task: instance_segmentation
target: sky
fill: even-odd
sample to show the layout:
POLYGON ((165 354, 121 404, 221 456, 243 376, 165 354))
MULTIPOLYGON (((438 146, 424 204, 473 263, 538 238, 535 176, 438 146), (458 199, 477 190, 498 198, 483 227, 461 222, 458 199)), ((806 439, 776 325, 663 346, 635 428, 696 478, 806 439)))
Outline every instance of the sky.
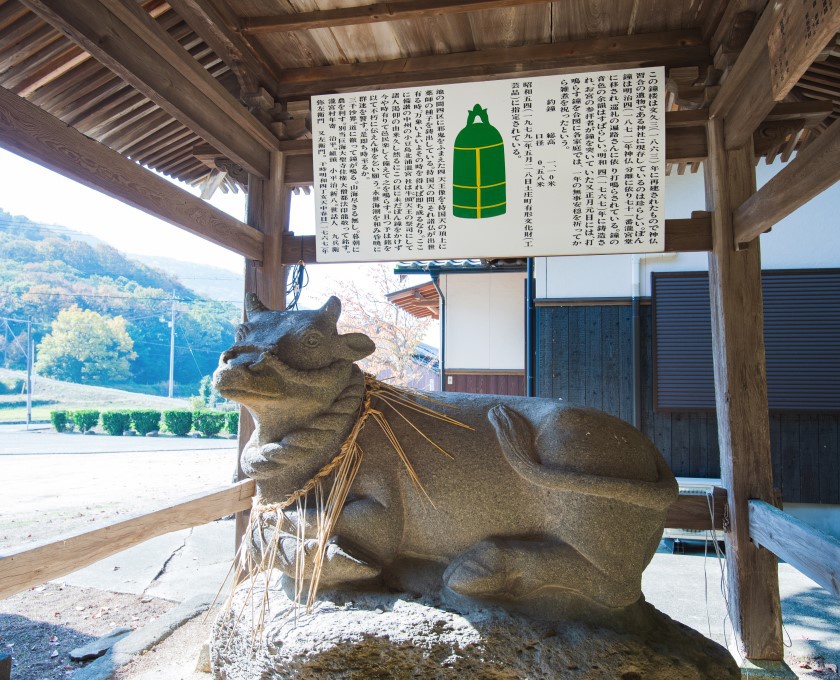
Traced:
MULTIPOLYGON (((25 216, 36 222, 59 225, 97 237, 125 253, 166 256, 220 267, 240 274, 244 268, 242 257, 117 200, 0 148, 0 207, 10 213, 25 216)), ((314 233, 314 197, 301 195, 293 201, 292 226, 299 233, 314 233)), ((244 222, 245 216, 245 193, 224 193, 218 190, 209 203, 244 222)), ((198 196, 199 190, 178 182, 181 188, 198 196)))

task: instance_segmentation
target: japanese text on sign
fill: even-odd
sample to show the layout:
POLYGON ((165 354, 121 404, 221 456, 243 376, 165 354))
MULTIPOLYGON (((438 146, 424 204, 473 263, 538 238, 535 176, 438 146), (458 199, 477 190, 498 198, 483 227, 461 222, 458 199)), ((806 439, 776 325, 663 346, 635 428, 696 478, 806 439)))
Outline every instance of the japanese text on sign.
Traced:
POLYGON ((317 242, 317 259, 322 262, 501 257, 662 251, 664 242, 662 180, 664 173, 663 68, 650 68, 312 97, 317 242))

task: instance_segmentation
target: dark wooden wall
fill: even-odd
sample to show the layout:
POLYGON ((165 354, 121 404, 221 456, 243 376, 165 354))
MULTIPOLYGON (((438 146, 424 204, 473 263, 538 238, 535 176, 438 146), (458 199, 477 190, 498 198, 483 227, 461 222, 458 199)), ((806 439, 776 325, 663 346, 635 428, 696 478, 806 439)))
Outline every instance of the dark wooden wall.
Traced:
POLYGON ((495 372, 477 372, 473 373, 461 372, 447 372, 444 391, 518 396, 525 396, 525 375, 521 372, 501 373, 495 372), (452 377, 452 383, 448 385, 448 379, 452 377))
MULTIPOLYGON (((596 306, 546 306, 538 308, 538 335, 537 396, 558 398, 575 403, 593 406, 632 422, 632 313, 630 305, 600 305, 596 306)), ((774 485, 782 490, 784 501, 840 504, 840 415, 771 414, 771 443, 774 466, 774 485)), ((714 412, 657 412, 653 410, 652 307, 643 303, 640 313, 641 430, 651 438, 668 461, 675 475, 691 477, 720 477, 716 418, 714 412)))

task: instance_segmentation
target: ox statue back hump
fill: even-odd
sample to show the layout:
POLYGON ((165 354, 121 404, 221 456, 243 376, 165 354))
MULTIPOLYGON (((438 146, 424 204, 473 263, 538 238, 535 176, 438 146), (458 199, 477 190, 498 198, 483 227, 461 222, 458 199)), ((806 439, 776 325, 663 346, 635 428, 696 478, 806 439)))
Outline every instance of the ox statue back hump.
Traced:
MULTIPOLYGON (((677 497, 677 483, 661 455, 644 435, 625 422, 601 412, 548 399, 431 392, 432 402, 409 394, 404 398, 430 405, 472 429, 457 427, 414 411, 409 423, 385 403, 370 404, 384 415, 408 455, 428 498, 418 491, 381 428, 366 424, 357 440, 365 455, 330 541, 319 583, 325 586, 395 588, 424 593, 440 593, 451 602, 474 601, 493 603, 548 619, 598 609, 609 612, 628 607, 641 599, 641 575, 661 539, 666 509, 677 497), (419 432, 424 433, 452 457, 445 456, 419 432)), ((334 296, 319 310, 271 312, 253 294, 246 298, 247 321, 238 329, 235 344, 223 354, 213 382, 221 394, 242 403, 252 414, 257 428, 242 452, 242 468, 257 481, 259 503, 274 504, 301 487, 334 458, 358 419, 365 394, 365 376, 354 363, 375 351, 373 342, 362 333, 339 334, 336 328, 341 306, 334 296)), ((308 559, 309 546, 294 539, 294 530, 280 543, 272 565, 291 575, 308 559)), ((316 521, 312 510, 288 513, 292 524, 312 526, 316 521)), ((255 552, 269 543, 259 523, 251 536, 255 552)))

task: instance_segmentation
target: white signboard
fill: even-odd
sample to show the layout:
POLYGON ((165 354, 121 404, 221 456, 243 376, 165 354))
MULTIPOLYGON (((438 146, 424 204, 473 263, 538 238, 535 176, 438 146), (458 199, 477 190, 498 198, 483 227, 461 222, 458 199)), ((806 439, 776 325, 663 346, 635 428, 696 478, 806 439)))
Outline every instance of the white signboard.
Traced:
POLYGON ((318 262, 379 261, 649 252, 664 250, 663 182, 665 145, 663 68, 639 69, 318 96, 312 98, 315 201, 318 262))

